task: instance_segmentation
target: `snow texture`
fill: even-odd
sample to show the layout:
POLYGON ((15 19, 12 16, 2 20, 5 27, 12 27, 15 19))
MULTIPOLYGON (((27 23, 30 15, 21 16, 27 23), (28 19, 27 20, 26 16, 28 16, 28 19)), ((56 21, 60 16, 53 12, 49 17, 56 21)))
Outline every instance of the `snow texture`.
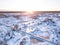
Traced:
POLYGON ((60 17, 59 19, 60 15, 59 13, 58 15, 54 13, 54 14, 47 13, 45 14, 38 14, 40 15, 35 18, 37 19, 32 18, 28 16, 20 16, 18 20, 16 17, 10 16, 6 18, 5 17, 3 18, 4 17, 0 18, 0 45, 60 45, 60 17))

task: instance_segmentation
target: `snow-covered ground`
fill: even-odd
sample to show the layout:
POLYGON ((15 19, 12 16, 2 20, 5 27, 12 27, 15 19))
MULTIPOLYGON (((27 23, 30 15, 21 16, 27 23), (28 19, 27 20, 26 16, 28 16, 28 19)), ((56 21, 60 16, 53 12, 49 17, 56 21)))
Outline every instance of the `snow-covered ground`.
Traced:
POLYGON ((6 18, 5 17, 3 18, 4 17, 0 18, 0 45, 60 45, 60 14, 54 14, 56 13, 52 14, 47 13, 45 14, 38 14, 40 15, 35 18, 35 19, 28 16, 21 16, 17 19, 16 17, 10 16, 6 18))

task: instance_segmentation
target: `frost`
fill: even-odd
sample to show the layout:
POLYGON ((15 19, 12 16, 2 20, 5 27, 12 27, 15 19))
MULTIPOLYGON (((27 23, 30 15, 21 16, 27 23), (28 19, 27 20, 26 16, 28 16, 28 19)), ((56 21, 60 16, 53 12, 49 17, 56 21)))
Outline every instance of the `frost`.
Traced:
MULTIPOLYGON (((6 18, 4 17, 5 18, 0 18, 0 45, 57 45, 58 44, 59 45, 60 43, 60 18, 56 16, 58 15, 56 14, 54 14, 50 13, 52 14, 47 13, 45 14, 39 14, 39 16, 35 19, 28 16, 24 16, 24 15, 19 17, 19 19, 17 19, 14 17, 12 15, 6 18), (54 17, 54 15, 55 15, 55 16, 54 17)), ((60 14, 59 13, 59 15, 60 15, 60 14)), ((15 16, 16 16, 16 15, 15 14, 15 16)))

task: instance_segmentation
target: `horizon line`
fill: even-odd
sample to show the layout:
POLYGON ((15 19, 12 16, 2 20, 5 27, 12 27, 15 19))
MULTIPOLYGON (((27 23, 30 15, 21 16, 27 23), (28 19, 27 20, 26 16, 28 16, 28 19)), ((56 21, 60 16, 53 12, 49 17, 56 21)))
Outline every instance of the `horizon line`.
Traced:
MULTIPOLYGON (((25 13, 27 11, 0 11, 0 13, 25 13)), ((60 11, 34 11, 32 12, 43 13, 60 13, 60 11)))

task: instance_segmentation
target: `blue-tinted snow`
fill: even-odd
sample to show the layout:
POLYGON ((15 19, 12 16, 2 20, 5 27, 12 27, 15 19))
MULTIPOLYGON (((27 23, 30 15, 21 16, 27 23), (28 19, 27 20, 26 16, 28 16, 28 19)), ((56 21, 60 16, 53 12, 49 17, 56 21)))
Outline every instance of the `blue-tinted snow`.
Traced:
POLYGON ((27 16, 20 16, 20 18, 18 19, 14 18, 16 17, 10 16, 6 18, 0 18, 0 45, 60 45, 60 20, 59 15, 60 15, 59 13, 57 17, 57 14, 39 14, 39 16, 35 19, 32 18, 27 16), (31 40, 32 40, 32 41, 31 42, 31 40))

